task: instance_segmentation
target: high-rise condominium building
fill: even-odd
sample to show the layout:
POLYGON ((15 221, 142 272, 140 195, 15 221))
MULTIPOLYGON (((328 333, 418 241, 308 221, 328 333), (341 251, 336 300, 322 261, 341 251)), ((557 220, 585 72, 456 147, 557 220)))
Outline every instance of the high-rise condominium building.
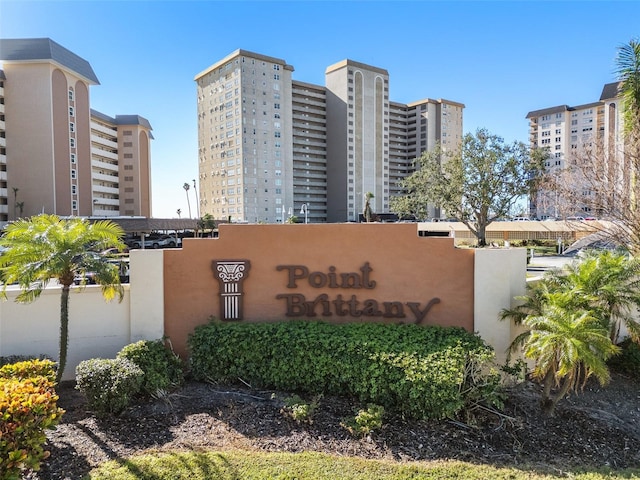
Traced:
MULTIPOLYGON (((550 152, 545 165, 548 172, 558 172, 567 167, 588 149, 593 149, 597 146, 612 158, 620 159, 624 154, 622 136, 622 124, 623 120, 617 83, 606 84, 603 88, 599 101, 573 107, 562 105, 529 112, 526 117, 529 121, 529 139, 532 148, 546 148, 550 152)), ((567 205, 559 205, 554 193, 541 191, 536 198, 531 199, 530 213, 533 217, 543 219, 562 216, 562 212, 567 213, 567 205)), ((568 211, 568 215, 588 215, 593 214, 586 205, 574 205, 573 211, 568 211)), ((606 168, 603 159, 602 168, 606 168)), ((590 195, 586 190, 583 195, 590 195)), ((575 188, 582 188, 578 184, 575 188)))
POLYGON ((151 216, 150 150, 151 126, 146 119, 137 115, 107 116, 90 108, 90 87, 99 83, 91 65, 85 60, 48 38, 32 39, 1 39, 0 45, 0 223, 44 212, 65 216, 151 216))
POLYGON ((386 70, 345 59, 329 67, 325 71, 326 87, 292 80, 293 68, 283 60, 242 50, 237 50, 197 75, 200 201, 201 212, 236 221, 279 223, 294 215, 312 222, 356 221, 363 211, 366 193, 372 193, 371 206, 374 213, 388 213, 390 197, 401 193, 398 181, 413 171, 413 159, 440 142, 444 148, 455 148, 462 139, 463 103, 428 99, 406 105, 389 101, 389 76, 386 70))

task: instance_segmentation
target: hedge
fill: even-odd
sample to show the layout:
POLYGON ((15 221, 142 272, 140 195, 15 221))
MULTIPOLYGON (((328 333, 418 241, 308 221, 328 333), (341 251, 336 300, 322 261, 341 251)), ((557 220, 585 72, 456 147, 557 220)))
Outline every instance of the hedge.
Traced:
POLYGON ((418 419, 451 417, 463 408, 465 401, 461 393, 469 363, 483 364, 493 359, 493 350, 477 336, 462 329, 432 326, 368 324, 329 324, 322 322, 295 321, 272 323, 223 323, 215 321, 198 327, 188 339, 191 372, 195 379, 227 383, 241 380, 254 386, 313 394, 322 393, 356 397, 363 402, 379 404, 390 410, 418 419))

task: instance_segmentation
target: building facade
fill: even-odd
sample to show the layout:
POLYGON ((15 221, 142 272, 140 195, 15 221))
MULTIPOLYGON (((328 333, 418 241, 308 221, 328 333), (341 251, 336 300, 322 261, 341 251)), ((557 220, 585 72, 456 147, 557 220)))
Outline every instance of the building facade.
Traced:
POLYGON ((113 118, 90 109, 90 87, 100 83, 89 63, 50 39, 0 39, 0 116, 0 137, 0 223, 40 213, 49 213, 65 216, 151 216, 150 145, 152 137, 149 121, 137 115, 119 115, 113 118))
POLYGON ((463 104, 444 100, 425 100, 407 105, 389 102, 389 76, 387 70, 346 59, 328 67, 325 73, 325 87, 292 80, 293 68, 283 60, 242 50, 237 50, 197 75, 200 201, 201 211, 215 217, 240 222, 281 223, 294 214, 302 220, 315 223, 357 221, 364 208, 365 195, 372 193, 371 206, 374 213, 388 213, 390 197, 400 193, 399 181, 413 171, 413 160, 426 150, 432 149, 439 141, 445 148, 461 142, 463 104))
MULTIPOLYGON (((599 101, 577 106, 562 105, 529 112, 526 117, 529 122, 529 139, 531 148, 546 148, 549 153, 545 166, 549 173, 558 175, 575 161, 587 152, 599 148, 608 154, 602 156, 602 168, 607 168, 604 163, 610 159, 621 166, 624 155, 624 143, 622 139, 623 122, 618 91, 618 82, 604 85, 599 101)), ((588 202, 584 204, 564 205, 554 192, 541 191, 530 203, 530 216, 541 219, 566 217, 566 215, 589 216, 597 212, 591 212, 588 202)), ((591 194, 586 187, 583 196, 591 194)), ((575 188, 582 188, 579 184, 575 188)))

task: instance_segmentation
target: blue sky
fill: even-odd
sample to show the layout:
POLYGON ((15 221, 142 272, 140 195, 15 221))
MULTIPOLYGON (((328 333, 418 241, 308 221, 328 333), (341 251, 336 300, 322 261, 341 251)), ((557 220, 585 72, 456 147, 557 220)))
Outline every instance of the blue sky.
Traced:
POLYGON ((284 1, 60 1, 0 0, 0 38, 48 37, 90 62, 102 85, 91 87, 91 107, 108 115, 139 114, 150 120, 155 138, 152 144, 153 217, 177 218, 176 209, 187 212, 187 200, 182 185, 197 177, 197 128, 195 75, 238 48, 280 58, 294 67, 293 79, 324 86, 325 67, 347 58, 386 69, 390 77, 390 100, 406 103, 426 98, 443 98, 464 103, 464 132, 472 132, 481 126, 509 141, 527 141, 527 112, 561 104, 578 105, 598 100, 604 84, 615 81, 614 66, 618 46, 640 36, 640 1, 502 1, 498 2, 480 1, 284 1))

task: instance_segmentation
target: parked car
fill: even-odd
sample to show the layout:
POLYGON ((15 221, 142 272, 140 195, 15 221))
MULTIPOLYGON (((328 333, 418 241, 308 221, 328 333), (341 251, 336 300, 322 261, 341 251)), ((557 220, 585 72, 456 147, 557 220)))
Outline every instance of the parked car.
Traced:
MULTIPOLYGON (((164 235, 150 234, 145 237, 144 242, 144 248, 152 248, 156 249, 158 248, 175 247, 181 245, 181 240, 169 235, 164 235)), ((143 244, 141 238, 133 238, 128 241, 128 245, 132 248, 142 248, 143 244)))

